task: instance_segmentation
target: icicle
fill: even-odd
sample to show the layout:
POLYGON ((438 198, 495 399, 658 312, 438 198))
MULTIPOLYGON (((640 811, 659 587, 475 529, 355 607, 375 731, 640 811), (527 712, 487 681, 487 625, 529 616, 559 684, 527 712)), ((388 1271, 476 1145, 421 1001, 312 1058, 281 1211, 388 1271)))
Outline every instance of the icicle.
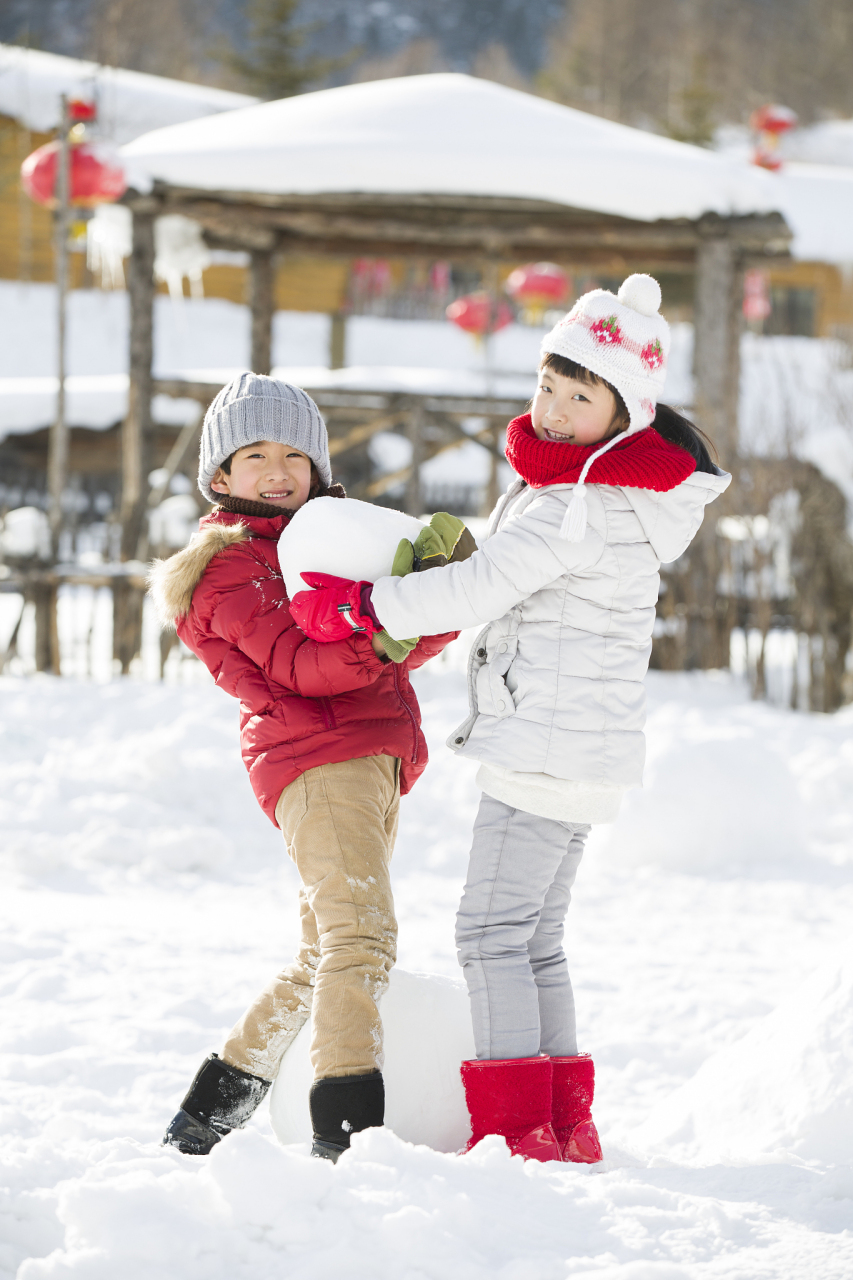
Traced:
POLYGON ((585 494, 585 484, 579 482, 575 487, 571 498, 567 506, 559 531, 559 537, 570 542, 582 542, 585 536, 587 524, 587 506, 585 494))

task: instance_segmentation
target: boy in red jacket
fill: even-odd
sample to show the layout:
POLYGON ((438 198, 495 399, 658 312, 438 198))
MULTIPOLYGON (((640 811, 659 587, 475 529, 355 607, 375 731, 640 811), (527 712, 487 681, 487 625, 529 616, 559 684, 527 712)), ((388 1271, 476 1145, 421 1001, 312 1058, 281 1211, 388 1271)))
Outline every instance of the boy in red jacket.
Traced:
POLYGON ((220 391, 206 414, 200 447, 199 488, 216 505, 186 549, 153 567, 152 592, 161 615, 208 668, 219 686, 240 700, 242 754, 260 805, 282 832, 301 878, 300 901, 302 940, 298 955, 260 994, 228 1036, 222 1051, 205 1060, 163 1139, 187 1154, 206 1154, 229 1130, 243 1126, 266 1094, 287 1049, 308 1017, 312 1017, 311 1054, 315 1077, 310 1096, 315 1156, 336 1160, 349 1145, 350 1133, 383 1124, 382 1025, 377 1005, 396 958, 396 929, 389 866, 397 828, 399 802, 426 766, 427 751, 408 671, 440 652, 456 633, 422 639, 403 663, 389 662, 379 638, 356 633, 330 645, 309 640, 294 624, 278 563, 277 540, 292 514, 316 495, 345 496, 332 482, 326 429, 316 405, 302 390, 271 378, 246 372, 220 391))

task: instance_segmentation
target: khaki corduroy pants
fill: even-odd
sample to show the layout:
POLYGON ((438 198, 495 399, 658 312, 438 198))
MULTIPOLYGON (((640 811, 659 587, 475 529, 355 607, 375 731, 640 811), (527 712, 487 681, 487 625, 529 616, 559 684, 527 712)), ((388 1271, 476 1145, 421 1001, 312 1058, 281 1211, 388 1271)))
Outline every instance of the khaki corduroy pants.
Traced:
POLYGON ((396 957, 397 930, 390 880, 390 862, 396 836, 399 808, 399 759, 384 755, 319 766, 304 773, 282 792, 275 814, 302 881, 300 892, 301 944, 296 958, 263 990, 231 1032, 221 1053, 225 1062, 264 1079, 274 1080, 285 1052, 308 1017, 313 1016, 311 1056, 315 1079, 363 1074, 382 1068, 382 1027, 377 1002, 385 988, 396 957))

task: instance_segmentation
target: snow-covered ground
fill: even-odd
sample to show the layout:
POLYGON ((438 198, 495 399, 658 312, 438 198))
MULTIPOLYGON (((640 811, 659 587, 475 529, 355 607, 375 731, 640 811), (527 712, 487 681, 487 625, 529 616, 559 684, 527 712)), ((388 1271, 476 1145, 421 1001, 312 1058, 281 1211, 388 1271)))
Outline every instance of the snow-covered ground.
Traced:
MULTIPOLYGON (((156 1145, 192 1073, 296 942, 296 880, 275 831, 256 806, 237 753, 236 708, 194 663, 183 663, 166 684, 8 677, 2 681, 2 1021, 0 1276, 90 1280, 332 1280, 542 1280, 845 1279, 853 1273, 853 1110, 849 1080, 853 1043, 849 924, 853 899, 853 708, 831 717, 800 715, 748 701, 739 680, 726 674, 651 676, 647 790, 633 794, 615 826, 595 830, 577 885, 567 934, 584 1049, 594 1054, 599 1078, 595 1112, 607 1159, 597 1167, 524 1164, 494 1138, 464 1159, 407 1145, 388 1130, 361 1134, 337 1168, 275 1142, 265 1109, 202 1162, 156 1145)), ((443 738, 461 717, 465 690, 458 650, 417 677, 433 762, 404 806, 394 871, 402 968, 454 976, 453 922, 477 797, 471 765, 445 751, 443 738)))

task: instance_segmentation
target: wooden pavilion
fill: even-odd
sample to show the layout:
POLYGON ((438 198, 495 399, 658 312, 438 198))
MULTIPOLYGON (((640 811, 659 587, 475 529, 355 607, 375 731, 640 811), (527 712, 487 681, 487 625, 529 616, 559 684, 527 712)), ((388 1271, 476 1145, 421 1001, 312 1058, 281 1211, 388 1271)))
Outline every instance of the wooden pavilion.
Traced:
MULTIPOLYGON (((438 75, 330 90, 156 131, 123 149, 134 185, 124 199, 133 214, 133 244, 128 276, 131 310, 129 407, 122 438, 122 557, 128 561, 147 558, 146 519, 154 433, 150 402, 157 391, 208 401, 218 388, 210 384, 155 383, 152 373, 154 223, 161 215, 181 214, 198 222, 210 247, 247 252, 250 256, 251 365, 257 372, 270 372, 274 260, 284 255, 439 260, 480 265, 484 280, 496 282, 501 265, 544 259, 616 277, 635 271, 695 270, 695 416, 716 442, 724 465, 731 465, 737 453, 738 340, 741 327, 742 272, 750 263, 786 256, 791 233, 769 203, 761 175, 707 153, 465 76, 438 75)), ((436 452, 469 437, 460 425, 466 416, 484 419, 480 442, 497 455, 497 431, 519 405, 487 397, 391 396, 374 393, 317 392, 336 454, 361 445, 376 431, 403 428, 413 441, 412 465, 393 477, 407 482, 408 506, 418 511, 418 466, 436 452)), ((116 603, 116 652, 125 671, 138 645, 141 596, 129 580, 116 603)), ((188 429, 176 450, 190 449, 196 436, 188 429)))

